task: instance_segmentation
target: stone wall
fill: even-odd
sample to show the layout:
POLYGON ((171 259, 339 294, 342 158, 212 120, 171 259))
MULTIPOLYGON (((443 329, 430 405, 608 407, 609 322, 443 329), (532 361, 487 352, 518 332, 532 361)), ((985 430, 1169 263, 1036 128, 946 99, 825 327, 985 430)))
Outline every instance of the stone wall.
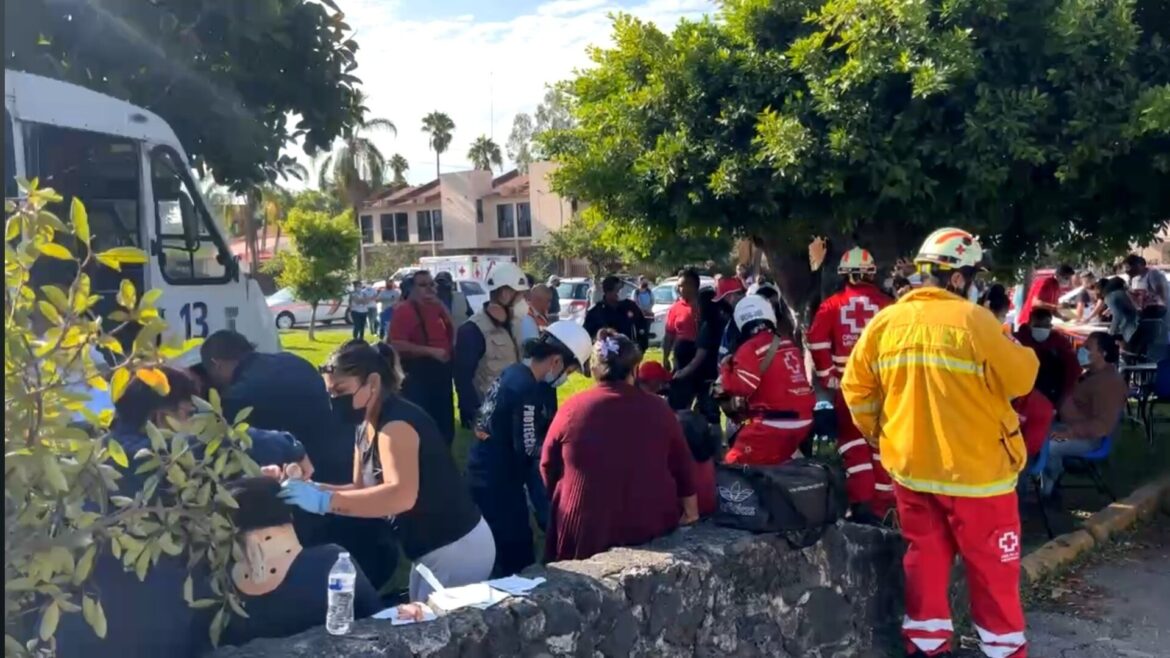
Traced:
POLYGON ((588 560, 556 563, 525 574, 546 576, 548 581, 524 599, 511 599, 485 611, 464 610, 430 623, 399 627, 373 620, 358 621, 349 637, 329 637, 321 627, 288 639, 256 641, 244 647, 221 649, 216 658, 379 657, 431 656, 457 658, 509 656, 652 656, 837 658, 886 656, 901 622, 901 541, 895 533, 846 523, 830 529, 817 545, 797 552, 779 538, 746 534, 703 523, 643 547, 613 550, 588 560))

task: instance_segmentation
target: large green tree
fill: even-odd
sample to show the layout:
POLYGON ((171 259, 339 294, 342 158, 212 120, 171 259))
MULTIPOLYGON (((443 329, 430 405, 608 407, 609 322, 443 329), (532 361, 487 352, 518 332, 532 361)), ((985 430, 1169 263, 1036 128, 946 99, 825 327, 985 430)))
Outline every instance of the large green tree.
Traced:
POLYGON ((1148 239, 1170 213, 1170 12, 1157 0, 1077 2, 1062 0, 726 0, 719 21, 681 22, 671 35, 626 15, 615 18, 613 48, 591 50, 594 66, 581 70, 568 86, 576 127, 546 132, 540 140, 551 155, 564 163, 554 180, 561 191, 594 204, 608 222, 650 242, 694 230, 714 230, 752 239, 765 250, 788 297, 799 303, 815 290, 804 253, 811 235, 828 235, 839 249, 863 242, 885 263, 913 249, 926 231, 953 224, 979 233, 1000 262, 1026 262, 1046 247, 1071 245, 1094 252, 1123 250, 1129 241, 1148 239))
POLYGON ((239 190, 273 180, 272 167, 291 158, 280 153, 298 139, 310 155, 327 148, 358 119, 356 43, 335 1, 275 0, 240 2, 233 0, 193 0, 182 2, 60 2, 52 0, 4 0, 5 67, 61 79, 127 100, 159 114, 170 124, 197 166, 209 165, 219 181, 239 190))

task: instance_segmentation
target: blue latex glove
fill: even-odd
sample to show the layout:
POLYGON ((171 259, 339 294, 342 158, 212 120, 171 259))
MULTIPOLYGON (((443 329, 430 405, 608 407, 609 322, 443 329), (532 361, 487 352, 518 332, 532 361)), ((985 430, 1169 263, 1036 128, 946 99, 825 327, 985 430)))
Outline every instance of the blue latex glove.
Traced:
POLYGON ((282 485, 280 496, 289 504, 294 505, 308 512, 316 514, 324 514, 329 511, 332 496, 332 492, 324 490, 308 482, 301 480, 286 480, 282 485))

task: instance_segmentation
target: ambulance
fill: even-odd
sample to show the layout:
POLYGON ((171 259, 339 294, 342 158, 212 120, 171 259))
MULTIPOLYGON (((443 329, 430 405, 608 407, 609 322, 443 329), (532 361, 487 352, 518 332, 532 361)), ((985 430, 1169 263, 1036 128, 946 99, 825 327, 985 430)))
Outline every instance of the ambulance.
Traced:
MULTIPOLYGON (((184 340, 205 338, 219 329, 232 329, 245 335, 262 351, 273 352, 281 350, 275 324, 258 284, 243 274, 238 259, 230 252, 227 238, 196 186, 186 154, 170 126, 157 115, 134 105, 76 85, 5 69, 4 172, 6 199, 18 196, 17 178, 39 179, 41 187, 51 187, 65 198, 54 212, 67 222, 69 202, 76 196, 87 206, 94 252, 120 247, 136 247, 149 255, 145 263, 124 264, 119 272, 94 262, 88 269, 94 292, 104 297, 96 310, 103 316, 111 310, 121 281, 129 279, 138 290, 163 290, 158 305, 171 333, 184 340)), ((198 357, 190 352, 177 360, 184 365, 198 357)))

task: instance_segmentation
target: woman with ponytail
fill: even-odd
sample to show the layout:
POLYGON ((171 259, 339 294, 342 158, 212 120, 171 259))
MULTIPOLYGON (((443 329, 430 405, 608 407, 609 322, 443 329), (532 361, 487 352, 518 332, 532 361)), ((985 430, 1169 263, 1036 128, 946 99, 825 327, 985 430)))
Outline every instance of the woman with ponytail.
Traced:
MULTIPOLYGON (((483 581, 489 577, 496 555, 491 531, 472 500, 436 423, 424 410, 399 395, 402 374, 395 351, 385 343, 374 345, 348 344, 332 356, 324 370, 330 371, 330 391, 335 409, 357 423, 353 484, 334 486, 298 480, 286 480, 282 495, 289 503, 312 513, 368 518, 390 518, 405 554, 415 563, 425 565, 444 587, 454 587, 483 581)), ((415 601, 425 600, 432 590, 415 568, 410 574, 410 598, 415 601)))

